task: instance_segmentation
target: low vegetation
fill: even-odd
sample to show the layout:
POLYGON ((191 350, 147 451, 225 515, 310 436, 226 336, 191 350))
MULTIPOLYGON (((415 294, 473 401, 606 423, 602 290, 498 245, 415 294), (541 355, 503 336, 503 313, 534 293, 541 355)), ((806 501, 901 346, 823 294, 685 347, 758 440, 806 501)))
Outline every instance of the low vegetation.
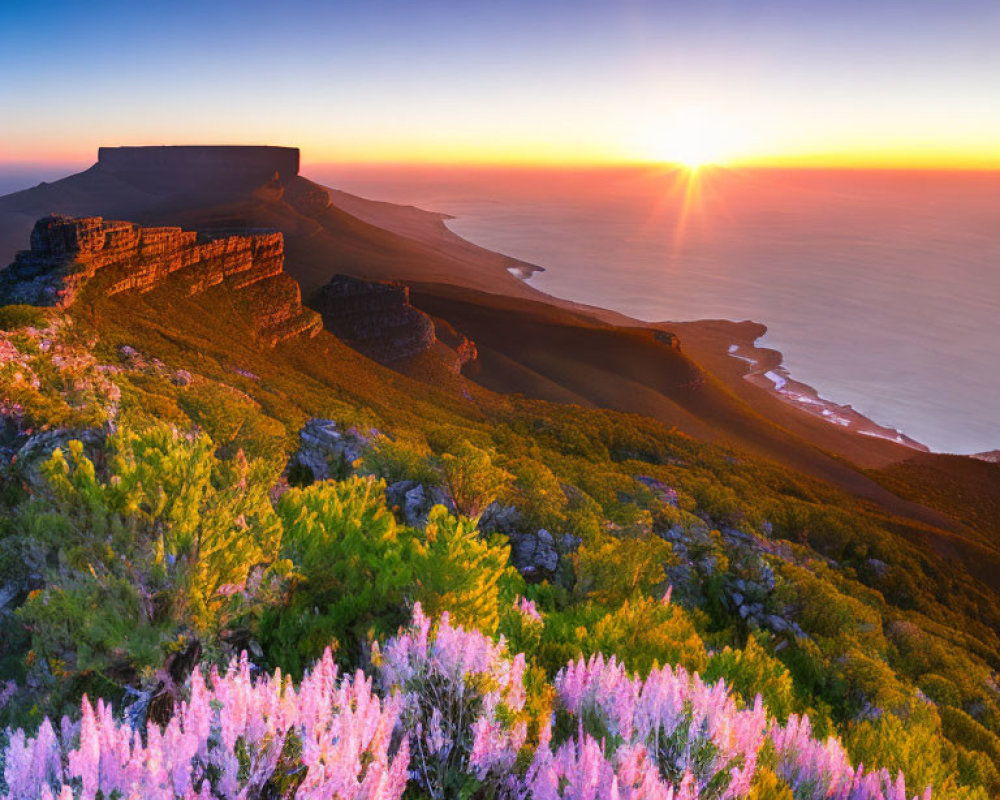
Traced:
POLYGON ((85 297, 68 320, 4 310, 5 338, 25 368, 0 367, 0 405, 23 411, 4 436, 21 456, 4 467, 0 535, 0 714, 10 727, 3 764, 6 797, 88 797, 597 798, 913 798, 986 798, 1000 795, 1000 614, 994 593, 958 565, 925 548, 923 529, 779 466, 685 437, 645 418, 493 395, 457 378, 431 386, 383 370, 327 336, 261 350, 222 293, 187 299, 157 291, 128 301, 85 297), (363 454, 332 481, 284 473, 304 422, 313 416, 369 432, 363 454), (516 551, 543 530, 558 553, 558 568, 543 573, 514 569, 516 551), (387 501, 387 487, 407 480, 441 501, 418 521, 387 501), (509 508, 506 526, 484 524, 509 508))

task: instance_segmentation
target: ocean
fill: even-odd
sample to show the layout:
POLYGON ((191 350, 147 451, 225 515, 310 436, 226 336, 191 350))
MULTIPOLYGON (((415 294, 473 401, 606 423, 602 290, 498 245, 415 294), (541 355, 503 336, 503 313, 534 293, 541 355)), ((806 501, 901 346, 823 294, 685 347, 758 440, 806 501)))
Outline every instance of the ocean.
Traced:
POLYGON ((848 404, 880 424, 896 428, 938 452, 975 453, 1000 448, 1000 173, 703 169, 694 175, 665 168, 630 168, 594 170, 306 167, 303 175, 368 198, 408 204, 453 215, 447 226, 471 242, 544 267, 529 280, 538 288, 556 296, 613 309, 643 320, 751 319, 768 325, 761 344, 780 350, 789 373, 833 402, 848 404))

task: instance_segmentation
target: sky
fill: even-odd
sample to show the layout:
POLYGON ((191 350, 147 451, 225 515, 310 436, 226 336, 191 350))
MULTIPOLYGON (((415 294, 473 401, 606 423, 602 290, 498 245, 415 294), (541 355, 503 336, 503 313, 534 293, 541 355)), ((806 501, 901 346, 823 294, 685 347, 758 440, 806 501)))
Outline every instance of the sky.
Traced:
POLYGON ((0 163, 92 163, 99 145, 226 143, 292 145, 302 147, 304 163, 606 163, 668 161, 863 167, 1000 168, 1000 3, 995 0, 832 0, 560 1, 532 0, 257 2, 0 0, 0 163))

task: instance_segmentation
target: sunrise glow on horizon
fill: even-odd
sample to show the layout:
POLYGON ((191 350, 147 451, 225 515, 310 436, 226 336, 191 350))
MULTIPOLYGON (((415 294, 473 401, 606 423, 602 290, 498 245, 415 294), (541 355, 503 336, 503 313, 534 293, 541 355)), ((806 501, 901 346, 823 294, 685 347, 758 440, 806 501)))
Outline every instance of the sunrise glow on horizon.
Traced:
POLYGON ((500 7, 459 8, 443 2, 419 8, 391 0, 353 8, 318 2, 137 4, 57 2, 0 9, 0 162, 92 162, 100 145, 226 143, 300 146, 304 163, 385 163, 587 165, 660 163, 806 167, 1000 169, 1000 107, 994 96, 1000 81, 1000 8, 988 2, 924 3, 796 2, 709 2, 664 8, 659 3, 599 2, 532 4, 519 0, 500 7), (44 49, 29 32, 46 30, 44 49))

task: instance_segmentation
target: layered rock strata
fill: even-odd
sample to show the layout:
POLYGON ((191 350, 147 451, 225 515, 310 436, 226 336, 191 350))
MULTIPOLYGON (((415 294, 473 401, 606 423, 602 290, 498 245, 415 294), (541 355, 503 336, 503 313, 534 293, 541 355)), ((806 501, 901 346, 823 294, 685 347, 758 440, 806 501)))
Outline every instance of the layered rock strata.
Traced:
POLYGON ((338 274, 320 291, 315 302, 327 329, 370 358, 383 363, 394 363, 423 353, 435 344, 435 328, 431 318, 410 304, 408 286, 392 282, 369 282, 338 274))
POLYGON ((69 308, 85 284, 100 277, 101 291, 110 296, 128 292, 145 293, 166 284, 191 296, 222 284, 243 294, 253 310, 253 318, 264 341, 271 345, 301 333, 315 335, 322 328, 317 314, 302 307, 298 284, 283 271, 284 250, 282 234, 274 231, 221 232, 201 234, 176 227, 142 227, 130 222, 110 221, 97 217, 72 218, 55 215, 39 219, 32 231, 29 250, 18 253, 13 264, 0 272, 0 305, 14 303, 69 308))

